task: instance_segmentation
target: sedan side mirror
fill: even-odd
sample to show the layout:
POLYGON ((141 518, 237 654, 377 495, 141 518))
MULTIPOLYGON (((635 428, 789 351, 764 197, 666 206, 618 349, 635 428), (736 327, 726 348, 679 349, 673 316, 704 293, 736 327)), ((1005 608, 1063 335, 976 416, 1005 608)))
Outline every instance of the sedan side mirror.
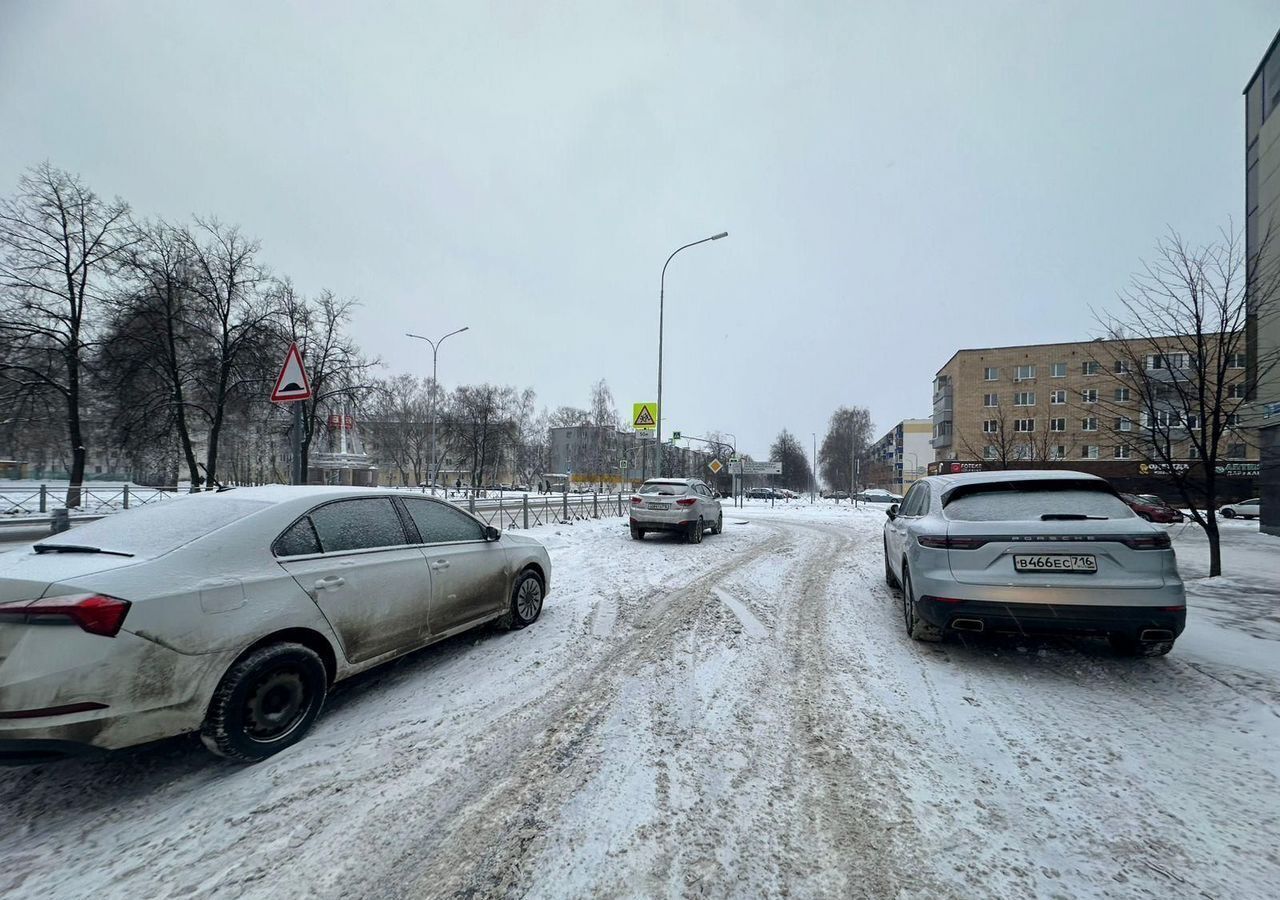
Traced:
POLYGON ((899 505, 895 503, 889 506, 886 510, 887 517, 891 520, 895 520, 897 517, 899 509, 899 505))
POLYGON ((487 541, 498 541, 501 536, 501 531, 493 526, 486 526, 485 535, 487 541))

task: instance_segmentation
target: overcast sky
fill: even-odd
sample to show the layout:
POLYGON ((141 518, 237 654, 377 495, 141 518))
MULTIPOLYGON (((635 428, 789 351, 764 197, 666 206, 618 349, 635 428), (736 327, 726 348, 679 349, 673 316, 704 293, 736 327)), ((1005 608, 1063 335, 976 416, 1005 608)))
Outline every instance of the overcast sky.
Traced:
POLYGON ((591 382, 606 377, 621 407, 655 398, 658 294, 661 264, 676 246, 727 229, 730 238, 683 252, 668 269, 664 420, 670 429, 735 431, 743 448, 760 455, 781 426, 809 441, 840 403, 869 406, 879 434, 904 417, 929 415, 931 376, 957 348, 1089 338, 1096 330, 1087 305, 1107 305, 1167 225, 1199 237, 1243 216, 1243 88, 1280 24, 1276 0, 1186 3, 473 3, 0 2, 0 191, 11 192, 22 169, 47 158, 151 217, 214 213, 262 240, 264 260, 308 293, 326 288, 361 299, 355 336, 392 371, 430 372, 429 348, 401 336, 404 330, 435 334, 470 325, 441 351, 441 381, 532 385, 544 405, 585 405, 591 382))

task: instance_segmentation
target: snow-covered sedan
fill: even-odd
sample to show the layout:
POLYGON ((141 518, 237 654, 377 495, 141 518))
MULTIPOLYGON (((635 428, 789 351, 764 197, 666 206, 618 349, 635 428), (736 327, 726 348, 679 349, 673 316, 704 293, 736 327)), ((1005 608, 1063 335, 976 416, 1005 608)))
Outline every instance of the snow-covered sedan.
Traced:
POLYGON ((544 547, 528 537, 505 535, 449 503, 411 494, 375 489, 269 486, 183 497, 118 514, 0 556, 0 761, 20 762, 54 758, 93 748, 114 749, 196 730, 214 753, 242 761, 257 761, 298 741, 313 724, 333 683, 435 641, 493 620, 517 629, 536 622, 549 587, 550 563, 544 547))
POLYGON ((1075 633, 1106 635, 1118 651, 1152 657, 1168 653, 1185 626, 1185 595, 1168 532, 1138 517, 1104 479, 1070 471, 1006 471, 925 477, 912 486, 901 505, 889 506, 884 534, 886 581, 901 589, 904 623, 912 639, 938 641, 950 632, 1075 633))

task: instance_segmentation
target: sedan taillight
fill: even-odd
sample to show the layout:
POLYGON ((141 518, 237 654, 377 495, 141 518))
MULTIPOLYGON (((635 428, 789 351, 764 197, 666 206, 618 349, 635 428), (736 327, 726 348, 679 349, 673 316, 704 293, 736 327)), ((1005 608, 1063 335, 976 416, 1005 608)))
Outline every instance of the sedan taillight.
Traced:
POLYGON ((0 623, 8 622, 66 624, 75 624, 87 633, 113 637, 119 632, 130 606, 129 601, 100 594, 79 594, 28 601, 19 601, 0 604, 0 623))

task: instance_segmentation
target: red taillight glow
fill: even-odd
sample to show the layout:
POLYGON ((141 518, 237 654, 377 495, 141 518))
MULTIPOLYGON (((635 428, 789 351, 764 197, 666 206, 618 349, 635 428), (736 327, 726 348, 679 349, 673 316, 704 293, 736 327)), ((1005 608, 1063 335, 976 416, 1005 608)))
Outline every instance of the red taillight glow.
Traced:
POLYGON ((631 503, 634 505, 639 505, 643 503, 643 498, 634 495, 631 499, 631 503))
POLYGON ((690 497, 688 498, 683 498, 676 501, 677 505, 684 507, 688 507, 694 505, 696 502, 696 498, 690 497))
POLYGON ((66 624, 75 624, 88 633, 112 637, 118 634, 130 606, 129 601, 104 595, 82 594, 0 604, 0 622, 18 620, 27 623, 38 623, 65 620, 66 624))
POLYGON ((1140 550, 1153 549, 1169 549, 1171 545, 1171 539, 1167 533, 1162 532, 1148 536, 1138 536, 1121 538, 1122 542, 1132 549, 1140 550))

